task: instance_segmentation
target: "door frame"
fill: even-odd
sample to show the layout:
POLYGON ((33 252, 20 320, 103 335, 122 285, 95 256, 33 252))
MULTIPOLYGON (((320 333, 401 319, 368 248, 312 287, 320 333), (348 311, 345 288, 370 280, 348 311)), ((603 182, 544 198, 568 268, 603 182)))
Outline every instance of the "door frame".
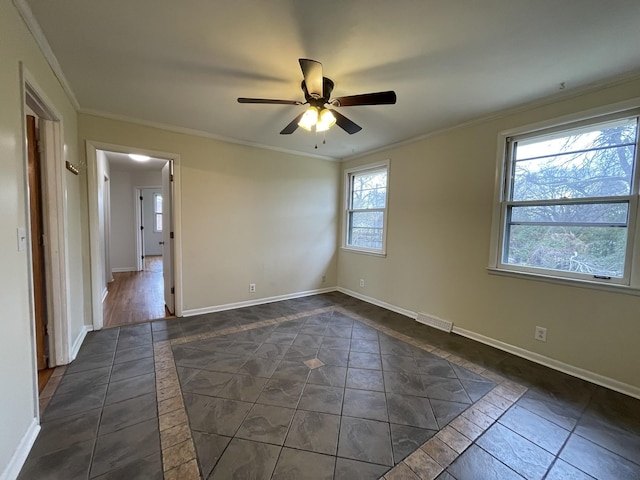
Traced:
POLYGON ((144 207, 143 203, 140 199, 143 195, 143 190, 149 189, 160 190, 163 186, 134 186, 134 193, 136 228, 136 241, 137 271, 144 271, 144 263, 143 254, 146 258, 146 253, 144 245, 145 239, 145 231, 141 228, 143 225, 144 207))
MULTIPOLYGON (((20 61, 20 77, 22 105, 23 154, 26 229, 29 244, 31 240, 31 207, 29 198, 27 137, 26 124, 26 105, 44 121, 40 126, 44 145, 41 152, 43 211, 43 232, 46 238, 44 263, 45 267, 47 306, 47 327, 49 338, 49 367, 67 364, 71 361, 71 346, 69 322, 70 314, 68 310, 69 281, 67 274, 67 253, 68 249, 67 226, 67 214, 65 202, 65 189, 62 118, 37 82, 20 61)), ((32 335, 32 353, 34 364, 33 368, 36 400, 38 396, 35 333, 35 319, 33 275, 33 259, 29 248, 27 249, 28 271, 30 327, 32 335)), ((36 415, 39 416, 38 402, 36 401, 36 415)))
POLYGON ((97 151, 102 150, 127 154, 134 153, 172 161, 174 165, 174 194, 171 200, 174 213, 174 231, 175 253, 172 266, 175 285, 176 316, 182 316, 183 308, 181 237, 181 197, 180 154, 164 152, 138 147, 107 143, 94 140, 86 140, 87 178, 89 217, 89 228, 90 250, 92 320, 94 330, 101 330, 104 324, 101 285, 101 280, 104 276, 100 255, 100 243, 98 206, 97 151))
POLYGON ((134 215, 136 223, 135 227, 136 237, 136 265, 137 271, 144 271, 144 261, 142 257, 144 253, 144 234, 142 229, 143 223, 141 218, 143 209, 142 202, 139 197, 142 197, 142 189, 145 187, 134 187, 134 215))

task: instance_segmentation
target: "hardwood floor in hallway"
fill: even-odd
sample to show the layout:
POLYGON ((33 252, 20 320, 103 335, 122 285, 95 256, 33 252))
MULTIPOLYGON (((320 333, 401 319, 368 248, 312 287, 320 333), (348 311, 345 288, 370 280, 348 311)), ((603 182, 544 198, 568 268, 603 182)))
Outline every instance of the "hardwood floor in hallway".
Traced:
POLYGON ((168 317, 165 307, 162 265, 162 256, 150 256, 145 258, 145 270, 137 272, 118 272, 113 274, 115 280, 108 285, 108 294, 103 304, 104 322, 105 328, 134 324, 168 317))

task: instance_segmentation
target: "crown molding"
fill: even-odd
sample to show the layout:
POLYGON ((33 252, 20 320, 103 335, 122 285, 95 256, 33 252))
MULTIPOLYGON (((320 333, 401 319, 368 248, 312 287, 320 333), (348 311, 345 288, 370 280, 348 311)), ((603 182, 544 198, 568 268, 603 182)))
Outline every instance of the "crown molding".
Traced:
POLYGON ((267 150, 277 151, 283 153, 335 162, 340 162, 339 158, 301 152, 294 150, 277 147, 246 141, 198 130, 145 120, 130 117, 123 115, 115 114, 89 109, 79 109, 79 113, 119 121, 125 122, 147 127, 155 128, 176 133, 202 137, 239 145, 267 150))
POLYGON ((633 71, 579 87, 569 91, 563 91, 546 97, 488 114, 429 132, 378 148, 359 153, 355 155, 342 158, 342 162, 353 160, 377 153, 383 152, 411 144, 458 129, 472 126, 520 113, 525 111, 582 96, 605 88, 609 88, 640 79, 640 71, 633 71))
POLYGON ((13 0, 13 4, 18 11, 24 22, 37 44, 41 52, 47 61, 70 101, 76 110, 80 110, 80 105, 65 75, 42 30, 26 0, 13 0))

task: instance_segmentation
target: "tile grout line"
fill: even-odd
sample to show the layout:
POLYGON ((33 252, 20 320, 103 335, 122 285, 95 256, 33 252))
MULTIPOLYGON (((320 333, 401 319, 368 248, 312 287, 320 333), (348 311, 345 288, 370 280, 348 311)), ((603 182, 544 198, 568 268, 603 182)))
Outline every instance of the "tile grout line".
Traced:
POLYGON ((381 477, 379 480, 392 480, 406 478, 406 468, 423 480, 433 480, 461 455, 480 436, 497 421, 499 417, 511 407, 528 389, 519 384, 494 373, 458 356, 429 344, 428 342, 420 341, 370 320, 341 307, 337 307, 336 310, 362 323, 403 342, 431 353, 456 365, 461 366, 496 383, 495 387, 474 403, 415 451, 381 477))
POLYGON ((325 307, 304 312, 257 322, 247 325, 226 328, 218 331, 154 343, 154 359, 156 370, 156 384, 162 453, 163 471, 167 480, 179 479, 183 480, 201 479, 193 441, 182 396, 181 386, 179 381, 171 347, 196 341, 209 339, 278 324, 332 311, 336 311, 405 343, 431 353, 451 363, 465 368, 495 383, 495 387, 468 408, 410 455, 379 479, 391 480, 402 475, 408 469, 424 480, 433 480, 452 463, 507 410, 527 391, 526 387, 507 379, 458 356, 423 341, 417 340, 341 307, 325 307), (176 443, 176 433, 180 441, 176 443))
POLYGON ((39 413, 41 419, 51 399, 54 395, 62 379, 67 368, 67 365, 63 365, 61 366, 55 367, 55 369, 41 393, 39 395, 39 413))
POLYGON ((278 324, 330 311, 333 307, 327 307, 302 313, 275 318, 237 327, 231 327, 214 332, 193 335, 177 339, 161 341, 153 344, 154 350, 154 364, 156 376, 156 392, 164 478, 168 480, 197 480, 201 478, 194 444, 183 399, 182 392, 173 355, 172 346, 184 344, 199 340, 204 340, 278 324))

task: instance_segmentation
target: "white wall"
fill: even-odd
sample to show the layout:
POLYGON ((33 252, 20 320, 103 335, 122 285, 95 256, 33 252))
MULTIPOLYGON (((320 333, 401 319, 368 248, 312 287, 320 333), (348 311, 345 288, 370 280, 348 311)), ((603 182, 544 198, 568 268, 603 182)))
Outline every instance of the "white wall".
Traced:
POLYGON ((291 294, 336 286, 337 205, 339 180, 339 165, 329 161, 228 143, 208 138, 172 132, 89 115, 81 114, 79 118, 79 134, 82 139, 178 154, 180 158, 182 222, 180 226, 182 251, 184 310, 205 310, 234 303, 291 294), (248 288, 250 283, 256 283, 257 291, 250 295, 248 288))
MULTIPOLYGON (((65 159, 78 164, 77 114, 13 5, 7 0, 0 3, 0 106, 0 210, 0 253, 0 302, 3 320, 0 338, 0 383, 3 393, 0 397, 0 476, 15 474, 30 443, 37 417, 37 395, 33 343, 33 319, 30 309, 29 266, 28 251, 17 251, 16 228, 27 228, 23 116, 19 68, 19 61, 23 63, 34 79, 37 87, 61 116, 65 159)), ((81 178, 66 171, 62 180, 66 203, 66 226, 68 234, 67 257, 67 270, 69 286, 68 311, 70 322, 69 338, 72 343, 84 329, 84 301, 83 246, 81 232, 82 221, 80 206, 81 178)))
POLYGON ((640 347, 640 296, 553 284, 519 278, 494 276, 487 273, 498 132, 520 126, 632 98, 640 94, 640 80, 506 116, 451 130, 420 141, 362 157, 345 163, 343 168, 390 158, 387 254, 386 259, 340 250, 338 283, 341 287, 413 312, 423 312, 451 321, 458 327, 550 359, 585 371, 590 377, 640 396, 640 347), (533 340, 536 324, 548 328, 548 341, 544 343, 533 340), (365 279, 365 288, 359 288, 359 278, 365 279))
POLYGON ((123 170, 113 168, 111 172, 111 259, 113 271, 137 271, 136 244, 138 232, 136 228, 136 216, 139 212, 139 201, 135 193, 135 188, 161 185, 161 170, 143 171, 135 171, 123 170))

